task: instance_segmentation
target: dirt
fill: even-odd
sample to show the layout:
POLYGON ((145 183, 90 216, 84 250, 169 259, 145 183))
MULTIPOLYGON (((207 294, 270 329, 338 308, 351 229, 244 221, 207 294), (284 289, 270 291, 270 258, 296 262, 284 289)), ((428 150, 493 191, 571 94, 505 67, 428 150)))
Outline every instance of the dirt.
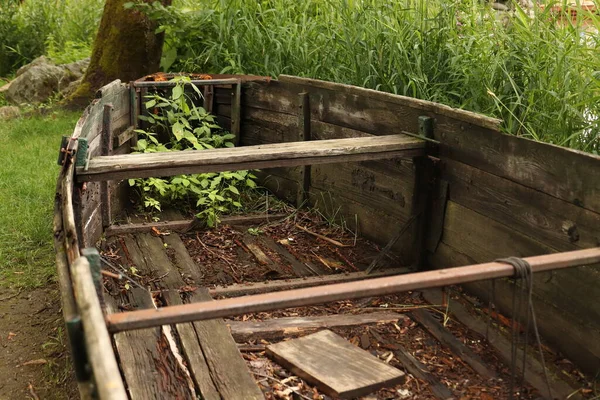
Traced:
MULTIPOLYGON (((302 264, 308 265, 319 274, 333 274, 365 270, 381 249, 377 245, 336 226, 330 226, 317 215, 306 212, 297 212, 294 217, 281 222, 269 224, 256 228, 222 225, 216 228, 181 237, 190 255, 201 268, 204 274, 202 281, 196 283, 204 286, 223 285, 246 282, 258 282, 295 277, 294 266, 282 255, 282 250, 290 254, 302 264), (255 258, 245 244, 249 242, 255 243, 272 262, 268 265, 261 265, 255 258), (338 242, 341 246, 328 242, 302 230, 298 226, 308 229, 310 232, 324 236, 338 242)), ((381 263, 384 268, 392 264, 389 259, 381 263)))
POLYGON ((45 288, 29 290, 16 290, 0 288, 0 399, 64 399, 79 398, 69 356, 60 306, 60 297, 56 287, 52 285, 45 288))
MULTIPOLYGON (((510 370, 486 339, 452 319, 446 320, 446 328, 463 343, 482 358, 486 366, 499 377, 489 379, 475 372, 449 349, 443 346, 410 316, 411 308, 424 306, 433 311, 435 307, 429 306, 416 292, 373 299, 367 304, 356 301, 337 302, 321 306, 306 307, 277 311, 270 313, 256 313, 233 318, 237 320, 264 320, 273 318, 320 315, 351 314, 376 310, 392 310, 405 314, 397 323, 384 323, 341 328, 335 327, 330 329, 355 345, 361 347, 388 364, 407 372, 407 379, 403 384, 382 389, 372 394, 368 399, 437 399, 430 391, 428 383, 411 375, 393 353, 402 348, 415 357, 441 383, 452 391, 456 399, 508 399, 509 395, 510 370)), ((255 375, 267 398, 282 399, 291 398, 292 388, 308 398, 326 400, 331 399, 315 387, 286 370, 268 358, 262 348, 272 342, 264 340, 245 342, 242 347, 252 348, 261 345, 260 350, 244 352, 248 367, 255 375)), ((578 386, 592 388, 593 384, 585 378, 571 363, 569 374, 578 377, 578 386)), ((520 393, 521 399, 539 399, 539 392, 525 384, 520 393)), ((555 354, 545 353, 547 362, 561 364, 555 354)), ((434 314, 443 322, 444 309, 438 309, 434 314)), ((586 389, 584 397, 593 396, 591 389, 586 389)), ((294 336, 286 334, 286 340, 294 336)))
MULTIPOLYGON (((237 320, 265 320, 273 318, 362 313, 376 311, 395 311, 404 315, 395 323, 385 323, 330 329, 352 343, 391 365, 407 372, 407 381, 395 387, 384 388, 371 395, 367 399, 434 399, 428 383, 412 375, 398 359, 397 352, 404 351, 415 357, 439 383, 449 389, 456 399, 509 399, 510 369, 501 361, 501 357, 485 338, 449 318, 445 307, 437 308, 427 303, 418 292, 365 300, 334 302, 323 305, 249 314, 233 318, 237 320), (450 350, 441 344, 410 315, 415 308, 427 308, 448 331, 480 357, 495 377, 491 378, 480 375, 450 350)), ((221 225, 217 228, 181 236, 187 249, 203 274, 200 281, 191 283, 204 286, 227 285, 234 283, 257 282, 311 275, 311 271, 324 275, 365 270, 381 249, 375 244, 357 237, 350 232, 330 224, 318 216, 299 210, 286 220, 255 227, 221 225), (257 256, 253 246, 260 248, 263 257, 257 256)), ((265 355, 265 348, 270 342, 263 339, 240 344, 248 366, 268 399, 331 399, 319 390, 272 361, 265 355)), ((545 360, 570 376, 576 387, 581 387, 585 398, 594 397, 593 384, 569 362, 545 347, 545 360)), ((487 318, 480 313, 486 309, 454 289, 461 302, 477 318, 487 318)), ((538 391, 525 385, 520 391, 520 399, 539 399, 538 391)), ((497 314, 492 326, 506 332, 506 318, 497 314)), ((401 264, 397 259, 389 258, 382 263, 382 268, 401 264)), ((159 278, 139 277, 144 284, 159 278)), ((294 335, 286 334, 286 340, 294 335)))

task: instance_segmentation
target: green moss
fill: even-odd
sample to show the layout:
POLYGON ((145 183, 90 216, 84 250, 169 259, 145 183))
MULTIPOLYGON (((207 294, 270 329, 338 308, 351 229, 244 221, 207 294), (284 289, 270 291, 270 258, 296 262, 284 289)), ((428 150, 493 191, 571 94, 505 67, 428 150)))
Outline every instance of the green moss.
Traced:
MULTIPOLYGON (((139 78, 150 73, 158 72, 163 42, 163 34, 155 34, 156 24, 148 19, 146 15, 132 9, 125 9, 124 5, 128 0, 107 0, 97 36, 93 47, 90 65, 80 86, 69 100, 78 104, 84 101, 89 101, 100 87, 116 79, 128 82, 139 78)), ((170 4, 171 0, 162 0, 161 2, 166 5, 170 4)))

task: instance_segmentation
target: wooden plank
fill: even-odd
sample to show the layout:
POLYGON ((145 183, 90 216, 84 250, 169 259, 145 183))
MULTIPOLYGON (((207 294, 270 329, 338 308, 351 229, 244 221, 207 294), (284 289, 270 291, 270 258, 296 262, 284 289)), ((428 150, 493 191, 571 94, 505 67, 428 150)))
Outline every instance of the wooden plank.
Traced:
MULTIPOLYGON (((526 235, 522 234, 508 226, 495 221, 449 200, 446 215, 446 222, 442 241, 459 252, 467 256, 464 260, 466 264, 486 262, 502 257, 513 256, 524 257, 536 255, 554 253, 555 250, 526 235)), ((556 311, 567 315, 572 324, 600 328, 600 304, 588 300, 592 298, 600 298, 600 270, 593 266, 582 266, 568 271, 556 271, 534 274, 534 294, 543 300, 546 304, 554 306, 556 311)), ((433 266, 446 268, 447 264, 442 258, 433 266)))
MULTIPOLYGON (((184 233, 199 227, 196 219, 183 219, 185 220, 168 221, 148 222, 112 225, 107 228, 105 232, 105 237, 134 233, 148 232, 155 228, 160 231, 167 230, 184 233)), ((250 215, 228 216, 221 218, 221 224, 234 225, 253 225, 260 224, 271 221, 276 221, 287 217, 288 214, 262 214, 250 215)))
MULTIPOLYGON (((510 340, 497 331, 493 327, 489 327, 484 319, 480 319, 473 317, 459 302, 455 301, 450 303, 450 312, 458 321, 470 329, 485 337, 487 332, 491 332, 489 343, 497 350, 500 357, 506 365, 510 365, 512 360, 511 345, 510 340)), ((577 388, 571 386, 548 369, 552 393, 548 393, 543 373, 544 369, 541 363, 536 358, 529 356, 527 359, 527 363, 525 371, 525 381, 540 392, 543 398, 569 398, 570 395, 576 392, 577 388)), ((423 291, 425 299, 432 304, 443 304, 443 298, 440 289, 433 289, 423 291)), ((519 371, 522 364, 522 357, 520 351, 516 365, 519 371)))
MULTIPOLYGON (((312 141, 310 117, 310 98, 308 93, 304 92, 299 94, 300 98, 300 106, 298 118, 298 141, 312 141)), ((308 194, 310 189, 311 179, 311 166, 306 164, 300 171, 300 181, 296 202, 296 206, 300 207, 307 204, 308 199, 308 194)))
POLYGON ((373 100, 388 102, 402 106, 408 107, 422 111, 431 112, 442 115, 454 117, 460 120, 473 123, 493 129, 500 128, 501 120, 476 113, 464 110, 454 108, 441 104, 423 100, 417 99, 413 97, 403 96, 355 86, 336 83, 314 79, 285 75, 279 75, 279 82, 330 90, 346 94, 361 96, 373 100))
POLYGON ((412 200, 415 178, 415 172, 411 162, 399 159, 381 161, 366 161, 357 163, 335 164, 327 164, 314 166, 311 172, 311 191, 315 188, 321 190, 351 198, 355 201, 371 208, 391 214, 400 213, 407 217, 411 214, 412 200))
POLYGON ((87 353, 94 378, 96 383, 95 387, 100 398, 106 399, 125 400, 127 397, 112 347, 111 340, 105 325, 104 318, 92 276, 89 263, 85 257, 78 257, 72 265, 72 274, 75 296, 83 327, 87 353))
MULTIPOLYGON (((201 348, 211 373, 213 381, 224 399, 242 400, 247 399, 264 399, 263 394, 250 374, 242 357, 228 329, 223 320, 213 320, 201 321, 193 323, 201 348)), ((168 246, 174 252, 173 261, 182 272, 196 281, 200 281, 203 273, 191 258, 179 236, 173 234, 162 238, 168 246)), ((189 298, 189 302, 198 302, 211 301, 212 299, 206 288, 199 288, 189 298)))
POLYGON ((293 116, 272 111, 250 107, 245 107, 243 116, 242 137, 242 144, 247 145, 290 142, 297 141, 298 120, 297 115, 293 116))
POLYGON ((117 142, 116 140, 117 147, 120 147, 131 139, 136 135, 136 132, 134 132, 135 128, 134 126, 130 126, 125 130, 117 135, 117 142))
POLYGON ((442 175, 451 183, 450 199, 456 203, 485 215, 541 242, 559 251, 569 251, 597 246, 600 238, 597 227, 600 226, 600 214, 582 208, 552 196, 459 162, 447 159, 443 161, 442 175))
POLYGON ((231 120, 231 131, 235 136, 234 142, 235 146, 238 146, 240 142, 240 137, 241 107, 241 82, 239 79, 232 90, 231 120))
POLYGON ((260 241, 264 246, 277 253, 287 262, 289 263, 297 276, 304 276, 323 275, 328 273, 329 271, 325 270, 324 267, 318 266, 310 262, 303 262, 290 252, 290 250, 283 245, 274 241, 271 237, 267 236, 260 237, 260 241))
MULTIPOLYGON (((327 217, 332 218, 338 223, 346 223, 351 230, 359 232, 361 236, 381 246, 385 246, 397 231, 399 225, 404 224, 408 219, 408 213, 401 212, 396 209, 381 209, 377 207, 370 207, 361 202, 355 200, 351 193, 344 194, 339 192, 332 193, 325 187, 312 186, 310 202, 311 206, 316 208, 327 217)), ((392 250, 395 256, 399 258, 401 265, 412 265, 416 255, 413 247, 414 239, 414 232, 410 229, 392 250)))
POLYGON ((463 343, 461 342, 447 330, 433 317, 431 313, 423 309, 418 309, 410 312, 411 318, 415 320, 443 345, 449 348, 453 354, 459 357, 471 367, 472 369, 483 377, 488 379, 497 377, 497 374, 488 368, 483 360, 475 353, 463 343))
POLYGON ((600 167, 600 156, 500 133, 498 129, 500 121, 495 119, 429 102, 351 86, 307 79, 282 76, 283 81, 276 84, 254 84, 249 93, 248 104, 286 113, 292 113, 297 104, 295 94, 302 90, 311 92, 311 102, 318 105, 313 113, 313 119, 375 134, 387 134, 402 131, 417 132, 419 115, 427 115, 437 119, 433 137, 440 142, 441 156, 460 161, 596 212, 600 212, 600 179, 589 171, 598 171, 600 167))
POLYGON ((385 344, 387 348, 395 349, 393 351, 394 355, 408 372, 415 377, 428 383, 428 388, 437 399, 449 400, 454 398, 452 391, 437 379, 434 375, 430 373, 425 365, 419 361, 405 349, 397 343, 392 343, 379 335, 375 330, 371 329, 369 332, 379 344, 385 344))
POLYGON ((411 272, 409 268, 396 268, 378 271, 368 275, 362 271, 331 275, 315 276, 292 279, 269 281, 254 283, 236 284, 228 286, 219 286, 209 289, 209 293, 213 296, 240 296, 250 294, 267 293, 282 290, 316 286, 336 283, 349 282, 371 278, 395 275, 411 272))
MULTIPOLYGON (((103 114, 101 138, 102 143, 101 146, 101 155, 107 156, 111 155, 113 146, 113 139, 111 122, 113 106, 110 104, 105 104, 103 108, 103 114)), ((111 200, 110 196, 111 184, 107 181, 100 182, 101 205, 102 225, 104 229, 109 226, 111 222, 111 200)))
POLYGON ((272 319, 261 321, 228 321, 228 325, 235 340, 241 342, 264 339, 271 340, 277 340, 291 336, 299 336, 307 334, 323 328, 342 327, 347 327, 371 324, 389 323, 396 322, 404 316, 394 312, 373 312, 375 313, 357 314, 345 314, 303 317, 287 317, 272 319))
MULTIPOLYGON (((164 336, 161 327, 133 332, 127 332, 115 334, 114 339, 119 355, 121 368, 125 377, 131 398, 149 399, 156 398, 194 398, 184 381, 186 373, 177 362, 164 336), (153 377, 151 382, 147 377, 153 377)), ((141 247, 136 238, 126 235, 123 239, 124 246, 123 251, 141 274, 150 275, 156 272, 152 258, 146 248, 141 247)), ((132 288, 118 301, 112 300, 112 313, 116 312, 119 305, 125 305, 139 309, 155 308, 150 292, 136 288, 132 288)), ((190 367, 193 371, 195 366, 190 363, 190 367)))
MULTIPOLYGON (((189 323, 175 325, 182 347, 183 352, 186 358, 194 383, 199 390, 204 400, 220 400, 221 397, 211 377, 210 370, 201 347, 198 340, 193 324, 189 323)), ((163 294, 168 305, 176 305, 183 304, 180 297, 179 293, 175 291, 168 291, 163 294)))
POLYGON ((447 120, 437 119, 434 138, 440 141, 440 156, 462 162, 576 205, 600 214, 600 179, 598 179, 600 168, 600 157, 595 155, 523 138, 504 134, 448 119, 447 120))
POLYGON ((367 352, 351 344, 341 337, 328 330, 324 330, 317 333, 300 338, 274 344, 267 347, 267 354, 287 369, 304 379, 318 386, 326 393, 333 397, 348 398, 356 397, 368 394, 380 388, 401 383, 405 380, 405 374, 401 371, 389 366, 367 352))
POLYGON ((151 153, 97 157, 90 159, 88 171, 81 167, 77 169, 79 181, 89 181, 121 179, 158 175, 163 176, 185 173, 217 172, 226 170, 249 169, 283 166, 287 167, 300 165, 381 159, 422 154, 425 145, 424 141, 404 135, 390 135, 377 137, 342 139, 274 144, 233 148, 196 151, 186 151, 174 153, 151 153))
MULTIPOLYGON (((161 328, 153 328, 136 331, 118 333, 113 336, 114 343, 118 354, 122 373, 127 384, 127 391, 130 399, 163 399, 192 398, 189 392, 185 390, 185 385, 180 385, 172 365, 173 361, 166 347, 161 334, 161 328)), ((106 301, 109 314, 118 312, 118 306, 122 304, 130 307, 147 308, 153 307, 149 292, 136 288, 132 288, 119 301, 108 297, 106 301)))
MULTIPOLYGON (((130 256, 141 274, 146 275, 152 275, 159 274, 164 277, 160 283, 165 285, 168 290, 164 293, 164 297, 168 304, 178 305, 182 303, 177 290, 185 284, 178 272, 170 263, 164 252, 163 244, 161 239, 144 234, 135 238, 128 236, 124 238, 130 256)), ((203 398, 218 400, 220 396, 211 378, 209 370, 191 323, 175 325, 184 354, 186 358, 192 380, 200 392, 203 398)), ((152 337, 144 338, 152 343, 152 337)), ((153 303, 147 305, 153 308, 153 303)))

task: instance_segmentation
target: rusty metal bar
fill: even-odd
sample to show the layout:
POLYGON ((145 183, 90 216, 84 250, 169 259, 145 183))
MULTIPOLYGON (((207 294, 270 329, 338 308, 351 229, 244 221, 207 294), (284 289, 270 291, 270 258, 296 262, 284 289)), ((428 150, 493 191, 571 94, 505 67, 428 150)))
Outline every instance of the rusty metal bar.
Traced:
MULTIPOLYGON (((191 83, 197 86, 216 85, 235 85, 240 83, 239 79, 235 78, 230 78, 228 79, 220 79, 198 80, 192 80, 191 83)), ((133 87, 140 88, 152 88, 163 87, 161 88, 169 87, 173 87, 178 83, 171 81, 141 81, 143 82, 134 81, 132 83, 133 87)))
MULTIPOLYGON (((393 294, 406 291, 438 287, 481 280, 514 276, 513 267, 505 263, 492 262, 488 263, 374 279, 263 294, 205 302, 113 314, 105 316, 109 331, 113 333, 123 331, 153 327, 162 325, 236 316, 248 313, 269 311, 288 308, 315 305, 329 302, 393 294)), ((534 273, 557 269, 600 263, 600 247, 596 248, 524 258, 531 266, 534 273)))

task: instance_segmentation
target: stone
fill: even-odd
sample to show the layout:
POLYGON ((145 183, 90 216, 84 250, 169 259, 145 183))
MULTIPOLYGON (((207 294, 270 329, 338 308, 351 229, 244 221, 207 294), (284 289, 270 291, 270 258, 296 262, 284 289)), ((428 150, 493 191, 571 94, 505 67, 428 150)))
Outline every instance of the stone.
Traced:
POLYGON ((0 87, 0 93, 6 92, 9 88, 11 83, 9 82, 5 84, 0 87))
POLYGON ((7 120, 19 117, 20 115, 20 110, 18 107, 14 106, 2 106, 4 107, 0 107, 0 120, 7 120))
POLYGON ((56 93, 68 88, 71 83, 81 78, 89 64, 89 59, 82 60, 74 63, 59 65, 54 64, 51 60, 46 57, 42 56, 37 58, 31 63, 22 67, 17 71, 17 75, 5 92, 5 97, 8 102, 18 105, 25 103, 41 103, 47 100, 56 93))
POLYGON ((493 4, 492 2, 492 7, 494 10, 501 11, 509 11, 509 7, 504 4, 496 2, 494 2, 493 4))
POLYGON ((82 81, 84 77, 80 77, 80 78, 68 84, 65 88, 60 91, 61 95, 63 98, 67 98, 73 93, 74 93, 77 88, 82 81))

